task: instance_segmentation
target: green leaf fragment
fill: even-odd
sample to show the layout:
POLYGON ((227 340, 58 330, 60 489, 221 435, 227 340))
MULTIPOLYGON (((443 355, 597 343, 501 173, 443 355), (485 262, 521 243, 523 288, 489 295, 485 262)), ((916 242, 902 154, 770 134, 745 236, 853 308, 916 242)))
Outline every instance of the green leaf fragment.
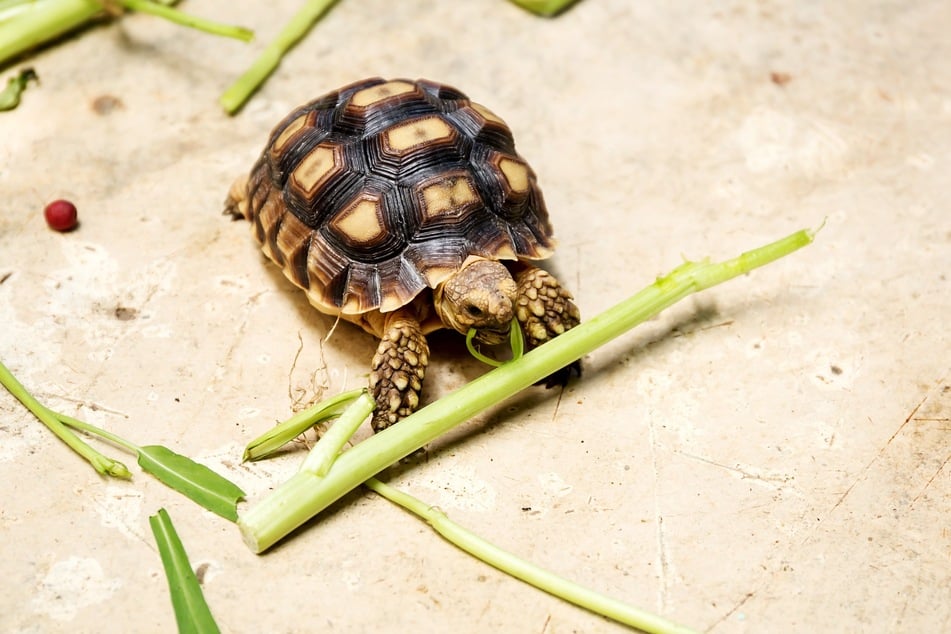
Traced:
POLYGON ((209 468, 163 446, 151 445, 138 448, 138 463, 143 470, 151 474, 168 486, 178 491, 205 508, 230 521, 237 521, 237 502, 245 496, 244 492, 236 485, 209 468))
POLYGON ((167 512, 162 508, 154 515, 149 517, 150 526, 157 543, 168 584, 179 633, 199 634, 216 633, 220 631, 206 602, 199 583, 188 559, 187 554, 167 512))
POLYGON ((0 91, 0 111, 5 111, 15 109, 20 103, 22 94, 26 89, 30 81, 39 82, 38 76, 32 68, 22 69, 19 74, 8 79, 7 84, 3 91, 0 91))

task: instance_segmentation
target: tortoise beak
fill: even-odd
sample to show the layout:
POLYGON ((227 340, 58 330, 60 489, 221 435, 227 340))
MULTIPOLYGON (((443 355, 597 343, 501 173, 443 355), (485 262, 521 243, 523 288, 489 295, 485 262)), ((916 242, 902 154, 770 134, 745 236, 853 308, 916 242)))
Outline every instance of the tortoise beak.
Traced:
POLYGON ((488 345, 499 345, 508 340, 511 326, 510 322, 503 327, 495 328, 484 328, 478 329, 475 338, 477 342, 488 345))

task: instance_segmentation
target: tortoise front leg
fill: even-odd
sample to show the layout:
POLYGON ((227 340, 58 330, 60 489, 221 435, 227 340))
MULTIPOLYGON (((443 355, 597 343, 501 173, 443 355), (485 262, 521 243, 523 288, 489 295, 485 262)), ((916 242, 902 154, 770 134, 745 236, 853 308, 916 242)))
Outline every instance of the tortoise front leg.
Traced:
POLYGON ((377 405, 371 423, 373 430, 377 432, 395 423, 412 413, 418 407, 421 388, 429 358, 429 349, 418 319, 409 311, 398 311, 387 319, 384 335, 372 360, 369 387, 377 405))
MULTIPOLYGON (((573 297, 559 282, 556 278, 543 269, 522 263, 514 275, 517 286, 516 317, 522 328, 529 347, 536 347, 574 327, 580 323, 580 311, 573 302, 573 297)), ((581 366, 579 360, 546 378, 543 382, 546 387, 565 385, 572 374, 581 375, 581 366)))
POLYGON ((551 274, 544 270, 530 265, 523 265, 515 276, 517 288, 516 316, 531 347, 535 347, 580 324, 580 311, 572 301, 573 297, 551 274))

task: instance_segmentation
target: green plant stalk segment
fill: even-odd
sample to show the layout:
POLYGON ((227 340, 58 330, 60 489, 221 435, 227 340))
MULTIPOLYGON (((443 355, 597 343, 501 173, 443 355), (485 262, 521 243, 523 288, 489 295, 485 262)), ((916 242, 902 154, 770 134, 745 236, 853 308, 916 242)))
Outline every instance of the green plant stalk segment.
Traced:
POLYGON ((86 443, 69 428, 77 429, 104 439, 136 454, 141 468, 168 486, 185 495, 205 508, 231 521, 237 521, 237 501, 245 496, 243 491, 227 479, 205 466, 159 445, 139 446, 103 429, 69 416, 51 410, 41 403, 27 391, 4 365, 0 362, 0 383, 38 418, 71 448, 89 461, 99 474, 128 479, 132 476, 124 464, 106 457, 86 443))
POLYGON ((20 54, 77 28, 92 19, 104 13, 103 4, 97 0, 42 0, 32 4, 29 9, 20 11, 0 24, 0 64, 20 54))
POLYGON ((217 634, 219 630, 208 606, 182 543, 167 513, 163 507, 154 515, 149 517, 149 523, 157 544, 168 584, 179 633, 202 634, 217 634))
POLYGON ((801 230, 782 239, 723 262, 686 262, 630 298, 501 367, 491 371, 350 449, 338 457, 333 468, 322 479, 309 472, 300 472, 240 516, 238 523, 247 544, 255 552, 262 552, 351 490, 386 468, 482 410, 500 402, 585 355, 685 297, 770 263, 811 243, 815 233, 810 230, 801 230))
POLYGON ((156 16, 186 27, 196 29, 210 34, 237 39, 246 42, 253 40, 253 31, 242 27, 223 24, 188 14, 151 0, 116 0, 119 4, 131 10, 156 16))
MULTIPOLYGON (((105 0, 36 0, 28 3, 8 3, 0 6, 0 58, 0 64, 82 26, 96 18, 108 15, 105 0)), ((248 41, 253 37, 253 33, 245 28, 221 24, 181 12, 169 7, 175 2, 157 2, 150 0, 114 0, 114 6, 151 14, 181 25, 213 34, 248 41)))
POLYGON ((404 492, 398 490, 374 478, 370 478, 364 484, 383 497, 420 517, 449 542, 486 563, 502 571, 550 594, 601 615, 646 632, 660 634, 691 634, 693 630, 646 611, 639 609, 575 583, 518 557, 485 540, 453 521, 443 512, 404 492))
POLYGON ((359 396, 365 390, 355 389, 338 395, 320 402, 312 407, 301 411, 248 443, 243 454, 242 461, 257 460, 272 454, 289 442, 315 425, 338 415, 342 409, 359 396))
POLYGON ((337 421, 326 431, 311 451, 302 465, 301 470, 310 472, 319 477, 325 476, 336 459, 360 425, 375 408, 375 400, 364 390, 341 415, 337 421))
MULTIPOLYGON (((473 342, 477 334, 476 328, 470 328, 466 335, 465 344, 470 354, 478 360, 493 367, 499 367, 508 362, 505 361, 499 361, 482 354, 475 346, 473 342)), ((520 325, 516 319, 513 319, 510 328, 510 341, 511 359, 515 360, 521 357, 524 351, 524 340, 520 325)))
POLYGON ((124 464, 105 456, 83 441, 62 422, 58 413, 54 412, 42 404, 25 389, 4 364, 0 363, 0 383, 56 435, 74 451, 88 461, 99 474, 126 479, 131 479, 131 473, 124 464))
POLYGON ((332 6, 338 0, 309 0, 291 19, 277 37, 266 47, 248 70, 231 85, 219 99, 220 104, 229 115, 237 112, 264 81, 278 66, 284 54, 289 51, 332 6))

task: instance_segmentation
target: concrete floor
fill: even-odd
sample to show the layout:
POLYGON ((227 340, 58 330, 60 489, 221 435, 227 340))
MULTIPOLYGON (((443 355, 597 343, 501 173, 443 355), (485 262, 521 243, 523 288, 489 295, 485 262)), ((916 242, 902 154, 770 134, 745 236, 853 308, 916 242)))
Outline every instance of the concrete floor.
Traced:
MULTIPOLYGON (((707 632, 934 632, 951 630, 951 474, 949 350, 951 195, 951 4, 941 0, 915 2, 630 3, 625 0, 585 0, 557 20, 536 19, 506 2, 341 1, 237 118, 224 116, 215 100, 301 3, 189 0, 182 9, 256 28, 259 40, 246 46, 136 15, 85 32, 29 59, 41 78, 16 111, 0 114, 0 358, 46 403, 139 442, 168 445, 219 470, 259 499, 298 467, 302 450, 265 463, 240 465, 242 445, 310 400, 363 384, 375 342, 349 325, 321 344, 333 321, 317 313, 258 252, 245 225, 221 217, 221 203, 233 178, 251 167, 272 126, 295 105, 366 75, 426 77, 457 86, 504 117, 539 176, 561 244, 551 266, 571 287, 584 314, 592 317, 688 257, 726 257, 827 219, 816 243, 793 257, 695 297, 587 357, 585 376, 562 392, 531 389, 432 446, 428 459, 391 480, 495 543, 572 579, 707 632), (73 234, 55 234, 43 224, 42 206, 60 196, 78 203, 82 224, 73 234)), ((368 492, 352 496, 264 557, 249 553, 235 528, 137 471, 129 483, 101 479, 6 393, 0 395, 0 632, 173 631, 174 617, 147 517, 167 507, 203 580, 205 595, 224 632, 611 632, 623 628, 512 580, 448 545, 420 521, 368 492)), ((483 372, 455 337, 435 336, 427 399, 433 399, 483 372)))

